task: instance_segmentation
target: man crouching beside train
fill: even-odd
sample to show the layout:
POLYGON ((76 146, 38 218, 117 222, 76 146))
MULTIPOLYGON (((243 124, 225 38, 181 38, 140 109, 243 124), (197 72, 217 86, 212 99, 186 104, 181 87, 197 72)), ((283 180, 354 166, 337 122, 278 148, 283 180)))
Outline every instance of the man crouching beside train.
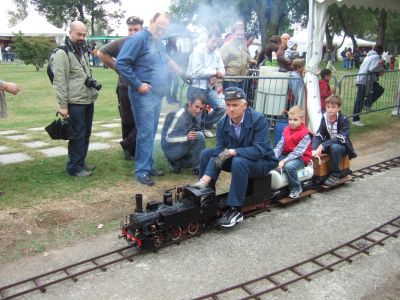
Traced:
POLYGON ((248 178, 259 177, 265 176, 278 165, 278 161, 274 154, 269 138, 268 127, 268 123, 262 114, 247 107, 246 96, 242 88, 232 87, 225 90, 226 115, 217 123, 216 142, 216 148, 203 150, 200 159, 200 168, 199 181, 193 184, 193 187, 201 189, 207 187, 214 187, 222 169, 232 173, 232 177, 227 201, 228 209, 217 223, 224 227, 231 227, 244 219, 241 210, 244 201, 248 183, 248 178))

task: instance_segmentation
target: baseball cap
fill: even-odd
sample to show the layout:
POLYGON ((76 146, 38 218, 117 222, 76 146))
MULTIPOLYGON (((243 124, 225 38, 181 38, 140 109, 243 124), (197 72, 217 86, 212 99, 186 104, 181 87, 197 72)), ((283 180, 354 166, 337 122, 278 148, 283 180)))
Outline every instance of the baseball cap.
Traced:
POLYGON ((127 26, 128 25, 133 24, 138 24, 143 25, 143 20, 141 18, 134 16, 129 17, 126 21, 127 26))
POLYGON ((246 95, 242 88, 235 87, 230 87, 225 90, 225 101, 229 100, 242 99, 246 99, 246 95))

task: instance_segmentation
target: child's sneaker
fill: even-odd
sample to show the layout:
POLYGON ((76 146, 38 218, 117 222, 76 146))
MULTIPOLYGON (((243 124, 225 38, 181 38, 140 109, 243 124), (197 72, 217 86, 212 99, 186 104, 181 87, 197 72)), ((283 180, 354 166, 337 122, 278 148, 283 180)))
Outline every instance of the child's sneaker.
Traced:
POLYGON ((296 199, 298 199, 299 198, 301 193, 303 192, 302 188, 298 189, 300 190, 291 190, 290 195, 289 193, 289 198, 296 199))
POLYGON ((328 186, 333 186, 338 184, 339 182, 339 178, 336 177, 332 175, 330 175, 323 183, 323 185, 328 186))

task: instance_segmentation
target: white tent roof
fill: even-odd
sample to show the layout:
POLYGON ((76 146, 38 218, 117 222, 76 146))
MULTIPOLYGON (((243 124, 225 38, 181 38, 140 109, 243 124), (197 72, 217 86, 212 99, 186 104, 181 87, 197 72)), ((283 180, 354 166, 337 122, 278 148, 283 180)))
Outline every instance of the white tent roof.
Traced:
POLYGON ((317 74, 318 70, 318 65, 322 57, 322 50, 324 31, 326 23, 328 19, 327 12, 328 6, 335 3, 349 7, 354 6, 358 8, 362 7, 374 9, 384 9, 388 11, 400 11, 400 0, 309 0, 309 19, 307 28, 308 36, 306 71, 306 75, 305 79, 307 86, 307 110, 309 118, 309 129, 314 132, 317 130, 321 119, 320 98, 317 74))
POLYGON ((65 31, 47 22, 46 18, 41 16, 35 12, 29 14, 25 19, 18 24, 8 29, 4 32, 0 32, 0 36, 13 36, 19 32, 22 32, 26 36, 41 36, 39 35, 50 37, 62 37, 66 35, 65 31))

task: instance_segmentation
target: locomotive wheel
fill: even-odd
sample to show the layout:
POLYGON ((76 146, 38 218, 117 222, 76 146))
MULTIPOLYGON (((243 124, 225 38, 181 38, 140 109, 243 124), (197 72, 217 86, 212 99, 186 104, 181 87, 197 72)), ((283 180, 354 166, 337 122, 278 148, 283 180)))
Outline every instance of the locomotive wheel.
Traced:
POLYGON ((170 232, 171 237, 173 241, 179 240, 182 235, 182 231, 183 232, 181 227, 174 227, 172 228, 171 228, 169 232, 170 232))
POLYGON ((193 223, 189 224, 187 229, 189 233, 189 234, 193 235, 196 234, 199 228, 199 224, 196 222, 197 223, 193 223))
POLYGON ((155 235, 153 238, 153 243, 155 247, 157 247, 161 246, 164 240, 164 237, 161 235, 155 235))

